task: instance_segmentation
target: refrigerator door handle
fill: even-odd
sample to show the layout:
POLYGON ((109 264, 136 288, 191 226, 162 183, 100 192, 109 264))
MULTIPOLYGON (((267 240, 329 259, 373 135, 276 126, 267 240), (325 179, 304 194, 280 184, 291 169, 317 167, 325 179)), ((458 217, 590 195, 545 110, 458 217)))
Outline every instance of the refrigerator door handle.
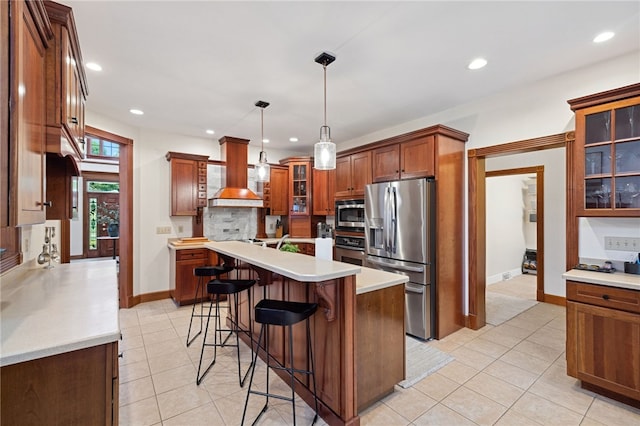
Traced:
POLYGON ((385 188, 384 196, 383 227, 384 250, 389 252, 389 236, 390 220, 388 212, 389 212, 390 193, 390 189, 387 185, 385 188))
POLYGON ((405 293, 410 293, 423 294, 425 289, 424 290, 424 286, 421 286, 417 287, 405 285, 405 293))
POLYGON ((392 225, 390 231, 391 235, 390 240, 390 249, 391 253, 396 253, 397 245, 396 239, 397 231, 397 187, 391 187, 393 193, 390 204, 391 210, 391 223, 392 225))
POLYGON ((410 266, 395 264, 391 264, 387 262, 376 260, 370 256, 366 258, 368 262, 389 268, 411 272, 416 272, 420 273, 424 272, 424 267, 418 267, 410 266))

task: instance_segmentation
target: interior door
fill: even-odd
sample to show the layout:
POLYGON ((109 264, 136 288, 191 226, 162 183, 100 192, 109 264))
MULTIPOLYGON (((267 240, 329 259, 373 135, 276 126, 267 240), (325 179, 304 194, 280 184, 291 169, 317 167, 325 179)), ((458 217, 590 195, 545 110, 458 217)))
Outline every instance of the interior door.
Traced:
POLYGON ((118 255, 118 239, 109 239, 109 225, 114 223, 118 224, 119 216, 119 193, 111 193, 87 192, 88 207, 87 212, 88 217, 89 231, 86 236, 88 243, 87 257, 104 257, 118 255))

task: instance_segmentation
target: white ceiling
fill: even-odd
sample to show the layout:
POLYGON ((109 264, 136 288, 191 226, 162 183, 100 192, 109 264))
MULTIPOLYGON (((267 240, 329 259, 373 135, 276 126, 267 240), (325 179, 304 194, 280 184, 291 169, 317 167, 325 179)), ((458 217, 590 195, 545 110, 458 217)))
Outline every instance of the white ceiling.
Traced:
POLYGON ((86 70, 89 88, 87 109, 131 125, 216 140, 225 135, 250 139, 253 146, 260 146, 260 110, 253 105, 259 99, 272 103, 264 112, 264 135, 271 140, 269 147, 310 153, 323 121, 323 70, 313 59, 324 50, 337 56, 336 61, 327 67, 327 123, 340 150, 340 142, 435 113, 479 98, 640 49, 640 1, 497 2, 393 2, 343 1, 339 2, 213 1, 60 1, 73 8, 84 62, 98 62, 104 69, 100 72, 86 70), (478 55, 490 61, 484 69, 470 72, 465 66, 478 55), (607 43, 592 44, 593 36, 607 29, 617 34, 607 43), (143 110, 144 116, 134 116, 128 112, 131 107, 143 110), (215 129, 215 136, 205 135, 205 129, 215 129), (289 142, 291 135, 300 138, 296 144, 289 142))

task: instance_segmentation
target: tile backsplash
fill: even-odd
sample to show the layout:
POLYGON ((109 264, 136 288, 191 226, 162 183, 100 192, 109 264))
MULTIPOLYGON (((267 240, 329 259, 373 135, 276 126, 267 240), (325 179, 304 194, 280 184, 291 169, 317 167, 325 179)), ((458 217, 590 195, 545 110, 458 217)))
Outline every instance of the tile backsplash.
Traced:
MULTIPOLYGON (((243 240, 254 238, 257 232, 257 208, 242 208, 208 207, 204 209, 203 220, 203 224, 204 236, 212 240, 218 241, 233 240, 243 240)), ((215 165, 208 165, 207 172, 207 197, 211 198, 222 186, 225 171, 223 166, 215 165)), ((257 187, 255 179, 254 169, 249 169, 248 182, 249 188, 255 192, 257 187)))

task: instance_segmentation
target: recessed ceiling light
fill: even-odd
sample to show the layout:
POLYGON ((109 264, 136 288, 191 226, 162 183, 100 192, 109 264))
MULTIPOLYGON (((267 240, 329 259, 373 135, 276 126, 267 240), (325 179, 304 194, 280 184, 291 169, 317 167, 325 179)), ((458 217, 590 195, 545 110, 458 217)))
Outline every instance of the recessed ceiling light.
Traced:
POLYGON ((145 113, 141 110, 137 109, 130 109, 130 113, 131 113, 135 115, 142 115, 145 113))
POLYGON ((213 135, 215 133, 214 130, 209 129, 205 131, 207 132, 206 133, 210 135, 213 135))
POLYGON ((87 68, 94 71, 102 71, 102 67, 98 64, 93 62, 90 62, 86 64, 86 66, 87 68))
POLYGON ((594 43, 601 43, 609 40, 614 37, 615 33, 608 31, 600 33, 593 40, 594 43))
POLYGON ((487 61, 483 58, 477 58, 475 59, 469 63, 468 68, 468 69, 472 70, 476 70, 482 68, 487 65, 487 61))
POLYGON ((269 143, 269 139, 266 139, 266 138, 262 140, 264 144, 265 143, 269 143))
POLYGON ((288 141, 293 142, 298 142, 298 138, 294 137, 292 137, 288 139, 290 140, 288 141))

